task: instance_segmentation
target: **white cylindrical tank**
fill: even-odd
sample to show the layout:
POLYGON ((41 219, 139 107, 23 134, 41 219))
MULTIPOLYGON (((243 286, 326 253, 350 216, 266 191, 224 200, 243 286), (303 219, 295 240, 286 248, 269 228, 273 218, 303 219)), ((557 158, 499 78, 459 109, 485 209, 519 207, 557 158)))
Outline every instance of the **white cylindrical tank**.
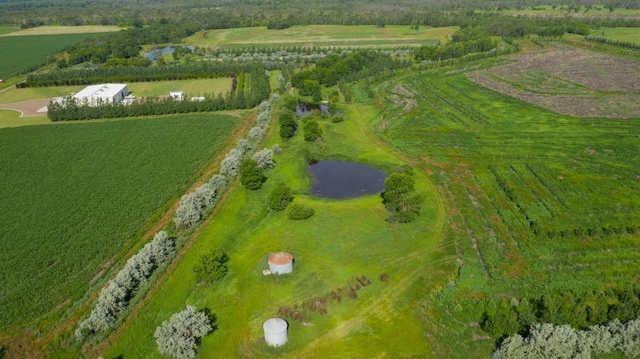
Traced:
POLYGON ((287 329, 288 325, 286 321, 280 318, 271 318, 264 322, 263 327, 264 331, 264 335, 267 345, 274 347, 282 346, 287 342, 288 338, 287 333, 287 329))
POLYGON ((284 274, 291 273, 293 268, 293 257, 290 253, 284 252, 279 252, 273 253, 269 256, 268 262, 271 273, 278 274, 284 274))

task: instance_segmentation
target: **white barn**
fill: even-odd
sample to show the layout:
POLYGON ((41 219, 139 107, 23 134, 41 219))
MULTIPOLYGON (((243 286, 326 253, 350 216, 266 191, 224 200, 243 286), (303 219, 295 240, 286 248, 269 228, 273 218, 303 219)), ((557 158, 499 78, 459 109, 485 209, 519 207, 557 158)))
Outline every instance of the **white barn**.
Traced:
POLYGON ((126 84, 101 84, 89 86, 74 95, 73 98, 77 99, 80 104, 88 103, 90 105, 95 105, 101 103, 118 103, 124 99, 129 94, 128 89, 126 84))

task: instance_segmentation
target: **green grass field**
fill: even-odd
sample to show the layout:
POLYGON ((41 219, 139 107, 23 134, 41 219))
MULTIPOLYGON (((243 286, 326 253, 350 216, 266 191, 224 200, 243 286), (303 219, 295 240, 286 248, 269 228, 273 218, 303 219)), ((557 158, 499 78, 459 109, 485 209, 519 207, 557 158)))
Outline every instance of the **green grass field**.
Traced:
POLYGON ((223 48, 252 47, 293 47, 300 46, 304 47, 319 46, 352 47, 416 46, 428 44, 434 44, 438 41, 445 42, 448 35, 456 31, 458 27, 432 28, 423 27, 416 31, 407 26, 389 26, 382 28, 371 26, 348 26, 326 25, 315 25, 313 26, 296 26, 281 30, 269 30, 264 27, 243 28, 205 31, 197 33, 185 39, 185 43, 202 46, 206 45, 223 48))
POLYGON ((567 6, 558 6, 554 9, 550 4, 545 6, 535 6, 535 11, 530 7, 525 7, 521 10, 508 10, 500 11, 500 13, 516 16, 521 15, 528 15, 547 16, 545 15, 562 16, 593 17, 640 17, 640 9, 635 9, 617 8, 612 12, 603 6, 596 6, 586 12, 583 5, 578 12, 573 11, 569 12, 567 6))
POLYGON ((463 73, 505 63, 499 59, 477 64, 424 72, 388 81, 376 90, 386 98, 386 105, 374 127, 381 138, 430 169, 447 206, 449 234, 457 242, 459 271, 446 290, 438 294, 431 307, 426 308, 429 333, 434 333, 435 357, 490 357, 494 344, 493 340, 479 339, 486 335, 477 325, 484 310, 495 298, 538 298, 546 293, 573 291, 577 293, 636 281, 640 256, 636 249, 640 244, 640 207, 640 184, 637 170, 640 166, 637 121, 629 120, 569 117, 550 112, 492 91, 470 82, 463 73))
POLYGON ((593 31, 592 35, 597 35, 604 36, 608 38, 617 40, 619 41, 635 43, 640 43, 640 28, 621 28, 602 28, 593 31))
POLYGON ((0 92, 0 103, 9 103, 56 97, 68 96, 83 89, 85 86, 80 85, 78 86, 70 86, 48 87, 24 88, 19 89, 17 88, 13 88, 0 92))
POLYGON ((195 114, 120 121, 93 122, 52 126, 34 126, 0 129, 0 171, 3 181, 0 191, 0 229, 0 279, 3 284, 0 290, 0 329, 3 333, 44 319, 55 320, 87 291, 96 273, 109 266, 110 261, 130 248, 138 230, 160 209, 176 199, 194 179, 194 175, 216 152, 239 122, 238 118, 214 114, 195 114))
POLYGON ((13 27, 0 27, 0 35, 6 34, 17 31, 17 29, 13 27))
POLYGON ((170 91, 183 91, 186 96, 199 96, 207 94, 216 95, 220 93, 224 94, 231 90, 232 78, 216 78, 214 79, 185 80, 150 82, 142 82, 132 83, 128 85, 129 92, 138 97, 151 96, 168 96, 170 91))
POLYGON ((0 109, 0 128, 16 127, 32 125, 45 124, 51 123, 46 116, 20 118, 20 112, 11 110, 4 110, 0 109))
POLYGON ((111 338, 117 343, 107 350, 105 358, 121 357, 154 358, 159 357, 153 335, 154 329, 186 303, 211 310, 217 317, 218 330, 203 339, 198 352, 201 357, 255 357, 316 358, 373 357, 387 351, 395 356, 424 357, 432 351, 431 344, 423 338, 423 324, 414 306, 427 290, 441 284, 442 272, 451 268, 442 264, 454 261, 445 252, 451 248, 440 243, 440 231, 444 219, 440 200, 425 173, 416 168, 417 188, 427 196, 425 208, 417 222, 404 225, 392 225, 385 222, 386 212, 378 195, 344 200, 329 200, 303 195, 312 185, 306 170, 305 154, 311 153, 325 159, 355 160, 390 172, 403 162, 399 155, 361 130, 376 113, 375 106, 354 105, 339 108, 346 113, 346 121, 336 124, 322 122, 324 144, 305 143, 299 134, 291 140, 282 141, 275 132, 269 144, 281 143, 284 153, 276 157, 277 167, 265 173, 269 179, 259 191, 248 191, 238 185, 225 201, 171 275, 141 311, 111 338), (269 349, 262 340, 262 321, 278 315, 282 307, 295 308, 333 292, 341 297, 341 301, 327 299, 325 316, 306 309, 304 320, 289 319, 289 341, 283 348, 269 349), (304 222, 287 220, 285 213, 269 211, 265 203, 269 193, 279 181, 292 187, 296 202, 312 206, 317 214, 304 222), (229 254, 229 273, 222 281, 211 286, 196 283, 192 269, 199 256, 213 248, 224 248, 229 254), (281 250, 291 251, 295 258, 294 273, 281 277, 264 277, 262 273, 269 253, 281 250), (372 283, 359 290, 355 300, 346 295, 357 282, 354 278, 364 276, 372 283), (390 279, 381 282, 380 277, 386 273, 390 279))
POLYGON ((0 48, 4 49, 0 53, 0 78, 8 78, 37 65, 42 64, 51 53, 77 43, 96 34, 82 33, 80 34, 43 35, 23 36, 0 36, 0 48))

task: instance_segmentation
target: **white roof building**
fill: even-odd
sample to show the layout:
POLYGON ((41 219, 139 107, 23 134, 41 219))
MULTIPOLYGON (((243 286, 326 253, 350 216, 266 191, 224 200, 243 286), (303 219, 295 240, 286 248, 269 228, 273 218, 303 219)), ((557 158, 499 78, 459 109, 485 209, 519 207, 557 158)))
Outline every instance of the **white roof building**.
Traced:
POLYGON ((95 105, 101 103, 118 103, 128 95, 128 89, 126 84, 101 84, 89 86, 72 96, 82 104, 86 102, 91 105, 95 105))

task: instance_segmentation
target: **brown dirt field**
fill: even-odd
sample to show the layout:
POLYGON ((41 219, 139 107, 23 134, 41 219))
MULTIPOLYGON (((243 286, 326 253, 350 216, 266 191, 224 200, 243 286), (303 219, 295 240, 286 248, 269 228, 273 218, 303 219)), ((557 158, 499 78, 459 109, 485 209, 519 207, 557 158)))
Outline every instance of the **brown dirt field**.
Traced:
POLYGON ((36 112, 40 109, 48 104, 52 99, 37 99, 39 100, 34 100, 3 104, 0 104, 0 109, 8 109, 15 110, 21 112, 21 117, 27 117, 46 116, 46 112, 36 112))
POLYGON ((518 61, 489 69, 467 73, 467 77, 480 85, 535 105, 561 114, 582 117, 631 118, 640 117, 640 62, 614 56, 566 46, 555 46, 541 51, 516 55, 510 58, 518 61))

